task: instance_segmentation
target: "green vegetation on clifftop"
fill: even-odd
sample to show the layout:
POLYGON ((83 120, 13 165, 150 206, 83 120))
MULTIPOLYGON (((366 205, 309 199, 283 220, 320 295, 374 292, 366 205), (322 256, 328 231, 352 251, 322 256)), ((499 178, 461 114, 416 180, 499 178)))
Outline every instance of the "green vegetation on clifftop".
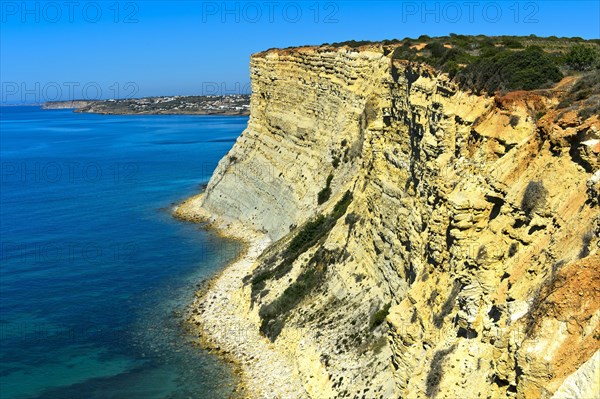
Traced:
POLYGON ((549 87, 560 80, 564 75, 582 71, 597 70, 600 66, 600 40, 586 40, 577 37, 569 38, 526 36, 500 36, 494 37, 481 35, 473 36, 450 34, 449 36, 433 37, 423 35, 416 39, 407 38, 400 40, 385 40, 380 42, 354 41, 355 40, 327 45, 336 48, 344 46, 355 48, 371 45, 383 46, 385 54, 390 54, 391 58, 426 63, 447 73, 465 88, 472 89, 478 93, 491 93, 518 90, 531 90, 549 87))

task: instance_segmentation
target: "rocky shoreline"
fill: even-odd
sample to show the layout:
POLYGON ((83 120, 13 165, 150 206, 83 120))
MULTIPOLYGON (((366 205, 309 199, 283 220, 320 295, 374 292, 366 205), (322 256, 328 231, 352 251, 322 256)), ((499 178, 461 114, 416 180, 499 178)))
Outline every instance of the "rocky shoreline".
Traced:
POLYGON ((276 399, 308 397, 301 383, 294 359, 289 359, 276 349, 270 341, 259 333, 258 321, 248 317, 250 308, 249 295, 243 293, 250 287, 244 287, 243 279, 252 269, 257 258, 272 242, 265 234, 253 230, 238 222, 225 222, 214 217, 201 208, 202 193, 185 201, 174 210, 174 216, 179 219, 197 223, 206 223, 220 235, 224 237, 237 240, 245 244, 245 251, 197 292, 194 301, 190 307, 186 320, 191 329, 198 335, 198 344, 203 348, 215 353, 233 366, 234 374, 240 378, 235 397, 249 398, 270 398, 276 399))

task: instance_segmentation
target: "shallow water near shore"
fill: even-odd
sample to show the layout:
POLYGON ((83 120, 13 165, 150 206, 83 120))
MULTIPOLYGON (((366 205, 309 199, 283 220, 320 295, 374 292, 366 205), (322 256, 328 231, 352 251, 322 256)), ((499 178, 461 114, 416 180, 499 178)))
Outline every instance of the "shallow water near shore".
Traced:
POLYGON ((0 277, 0 398, 217 398, 228 397, 236 385, 229 367, 215 357, 193 346, 181 325, 181 314, 190 303, 200 281, 211 277, 243 249, 239 243, 221 238, 192 224, 177 221, 170 216, 172 205, 197 192, 246 126, 248 117, 195 116, 111 116, 73 113, 69 110, 41 110, 35 107, 2 107, 0 120, 1 156, 0 225, 2 237, 0 277))

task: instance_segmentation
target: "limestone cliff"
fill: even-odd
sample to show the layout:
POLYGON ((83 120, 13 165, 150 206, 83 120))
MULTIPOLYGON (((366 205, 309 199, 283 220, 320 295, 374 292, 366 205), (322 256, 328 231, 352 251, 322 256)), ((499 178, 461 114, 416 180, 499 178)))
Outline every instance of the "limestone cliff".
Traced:
POLYGON ((187 212, 209 215, 222 226, 236 221, 268 235, 273 242, 258 258, 235 295, 236 307, 254 328, 270 340, 272 349, 291 361, 307 397, 322 398, 332 397, 541 398, 572 392, 599 375, 597 360, 588 362, 600 348, 599 161, 600 125, 597 114, 582 120, 574 110, 560 111, 555 107, 573 79, 567 79, 552 90, 510 93, 495 97, 477 96, 459 89, 447 76, 426 65, 392 59, 382 47, 373 46, 361 49, 303 48, 262 52, 251 58, 252 98, 250 124, 216 170, 204 194, 188 206, 187 212))

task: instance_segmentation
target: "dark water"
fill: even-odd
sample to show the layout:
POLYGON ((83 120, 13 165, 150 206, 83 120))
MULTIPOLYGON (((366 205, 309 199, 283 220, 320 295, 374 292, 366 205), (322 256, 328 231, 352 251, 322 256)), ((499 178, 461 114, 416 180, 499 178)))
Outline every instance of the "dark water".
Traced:
POLYGON ((68 110, 42 110, 32 107, 5 107, 1 109, 1 174, 0 361, 0 398, 219 398, 228 396, 235 384, 229 369, 217 359, 191 346, 182 328, 180 312, 192 299, 196 283, 211 276, 239 251, 239 245, 218 238, 194 225, 176 221, 169 214, 172 204, 198 191, 246 125, 247 117, 189 116, 110 116, 75 114, 68 110))

